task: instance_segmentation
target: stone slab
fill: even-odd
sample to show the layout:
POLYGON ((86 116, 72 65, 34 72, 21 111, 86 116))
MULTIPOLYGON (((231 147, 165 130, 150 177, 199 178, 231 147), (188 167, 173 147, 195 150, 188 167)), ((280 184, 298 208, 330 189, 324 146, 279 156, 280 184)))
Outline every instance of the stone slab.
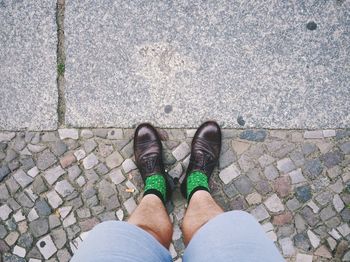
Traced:
POLYGON ((27 0, 25 1, 0 1, 0 75, 0 129, 11 130, 16 130, 24 128, 35 130, 52 130, 57 128, 57 106, 56 63, 57 41, 56 10, 56 1, 52 0, 27 0))
POLYGON ((197 127, 204 119, 216 119, 224 127, 240 127, 273 128, 331 128, 350 127, 350 109, 350 60, 349 1, 277 1, 273 2, 253 1, 140 1, 116 1, 102 0, 97 2, 83 1, 67 1, 65 25, 67 54, 66 69, 66 87, 67 101, 66 124, 74 126, 109 126, 130 127, 143 121, 149 121, 160 127, 197 127))

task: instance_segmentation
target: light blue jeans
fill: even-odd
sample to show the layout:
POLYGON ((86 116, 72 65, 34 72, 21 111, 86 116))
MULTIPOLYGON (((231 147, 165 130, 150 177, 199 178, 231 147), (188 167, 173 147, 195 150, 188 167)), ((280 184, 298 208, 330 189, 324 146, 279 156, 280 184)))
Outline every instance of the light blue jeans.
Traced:
MULTIPOLYGON (((199 261, 197 262, 213 261, 217 262, 226 261, 238 261, 242 262, 247 261, 284 261, 274 244, 266 235, 259 223, 248 213, 241 211, 232 211, 218 215, 203 226, 196 232, 186 249, 183 257, 183 261, 199 261)), ((165 248, 151 235, 138 227, 125 222, 109 221, 98 225, 93 229, 72 258, 71 262, 97 262, 111 262, 122 261, 143 262, 172 261, 169 251, 165 248)))

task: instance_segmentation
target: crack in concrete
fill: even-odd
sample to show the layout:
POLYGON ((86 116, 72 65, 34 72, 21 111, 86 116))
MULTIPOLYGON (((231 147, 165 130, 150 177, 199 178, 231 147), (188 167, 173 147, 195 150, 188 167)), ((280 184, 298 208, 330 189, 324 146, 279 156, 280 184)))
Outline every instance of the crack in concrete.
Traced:
POLYGON ((56 20, 57 24, 57 35, 58 39, 57 52, 57 77, 58 99, 57 109, 58 119, 58 127, 64 127, 65 123, 66 102, 65 99, 65 80, 64 76, 65 70, 65 59, 66 61, 64 42, 65 38, 64 31, 64 22, 65 4, 65 0, 57 0, 56 20))

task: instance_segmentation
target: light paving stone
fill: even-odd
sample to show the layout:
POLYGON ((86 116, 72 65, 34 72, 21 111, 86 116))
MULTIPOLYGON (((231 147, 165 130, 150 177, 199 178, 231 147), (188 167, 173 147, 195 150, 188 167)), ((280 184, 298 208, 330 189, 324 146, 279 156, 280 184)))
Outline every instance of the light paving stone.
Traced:
POLYGON ((272 223, 268 222, 264 224, 263 223, 262 228, 263 228, 265 232, 273 231, 274 229, 274 225, 273 227, 272 223))
POLYGON ((32 183, 33 180, 32 177, 28 176, 22 169, 20 169, 14 173, 13 176, 19 185, 23 188, 24 188, 31 183, 32 183))
POLYGON ((314 255, 319 257, 323 257, 328 259, 332 258, 332 254, 329 252, 328 248, 323 245, 321 246, 315 251, 314 255))
POLYGON ((32 208, 28 214, 28 215, 27 217, 30 222, 35 220, 40 217, 39 216, 36 211, 35 208, 32 208))
POLYGON ((251 213, 259 222, 264 220, 270 217, 269 213, 267 211, 264 207, 263 205, 260 205, 258 206, 251 211, 251 213))
POLYGON ((323 133, 323 137, 327 138, 331 137, 335 137, 336 135, 336 131, 334 130, 324 130, 322 131, 323 133))
POLYGON ((86 153, 84 149, 80 149, 74 152, 74 156, 76 157, 77 161, 81 161, 80 160, 85 158, 86 157, 86 153))
POLYGON ((125 178, 121 170, 119 169, 115 169, 113 170, 108 174, 112 182, 117 185, 121 183, 125 180, 125 178))
POLYGON ((42 262, 42 260, 33 258, 29 258, 28 262, 42 262))
POLYGON ((88 170, 91 169, 98 164, 98 159, 95 154, 92 153, 90 154, 85 158, 84 158, 83 162, 84 168, 88 170))
POLYGON ((58 161, 57 160, 57 159, 54 154, 53 154, 47 149, 45 150, 39 154, 37 161, 37 166, 40 171, 45 170, 51 166, 58 161))
POLYGON ((123 203, 123 204, 129 215, 136 209, 137 205, 134 199, 132 197, 128 199, 123 203))
POLYGON ((64 198, 73 193, 74 191, 74 189, 70 183, 66 180, 63 180, 56 183, 55 188, 56 192, 57 192, 64 198))
POLYGON ((265 154, 260 157, 258 159, 259 162, 261 167, 265 167, 273 163, 275 160, 272 156, 265 154))
POLYGON ((277 161, 277 166, 278 170, 279 170, 284 173, 288 173, 296 168, 294 164, 290 158, 284 158, 284 159, 277 161))
POLYGON ((253 205, 261 203, 262 199, 261 195, 255 192, 254 192, 250 194, 246 197, 246 199, 249 205, 253 205))
POLYGON ((344 188, 344 187, 343 183, 341 179, 339 179, 333 184, 329 185, 329 188, 334 192, 338 194, 342 192, 344 188))
POLYGON ((85 141, 83 145, 84 148, 86 153, 88 154, 92 152, 97 146, 97 143, 94 141, 96 140, 90 139, 86 141, 85 141))
POLYGON ((72 153, 69 153, 67 154, 61 158, 60 159, 60 163, 62 167, 62 168, 66 168, 71 165, 75 162, 76 162, 76 158, 75 157, 72 153))
POLYGON ((123 161, 123 157, 121 155, 118 151, 115 151, 106 158, 106 165, 111 169, 112 169, 121 165, 123 161))
POLYGON ((334 239, 338 240, 342 237, 341 236, 337 230, 333 228, 330 232, 328 232, 334 239))
POLYGON ((79 133, 77 129, 58 129, 58 133, 60 138, 61 139, 63 140, 68 138, 73 139, 75 140, 79 138, 79 133))
POLYGON ((17 245, 16 245, 13 250, 13 254, 18 256, 24 258, 26 254, 26 252, 25 248, 21 247, 17 245))
POLYGON ((35 194, 34 193, 32 189, 31 188, 27 188, 24 190, 29 197, 34 203, 38 198, 39 197, 35 194))
POLYGON ((182 163, 178 163, 175 167, 171 169, 168 173, 173 179, 177 178, 178 179, 180 178, 183 172, 183 168, 181 164, 182 163))
POLYGON ((249 149, 250 145, 250 143, 245 142, 237 140, 233 140, 231 144, 234 151, 239 155, 240 155, 245 152, 245 151, 249 149))
POLYGON ((334 250, 337 244, 337 243, 332 237, 328 237, 327 240, 327 242, 331 250, 334 250))
POLYGON ((313 256, 311 255, 298 253, 296 256, 296 262, 312 262, 313 260, 313 256))
POLYGON ((307 230, 307 234, 309 238, 310 242, 314 249, 315 247, 315 249, 319 246, 320 242, 320 238, 314 233, 310 230, 307 230))
POLYGON ((116 217, 117 217, 119 221, 123 221, 124 217, 124 213, 122 209, 118 209, 116 212, 116 217))
POLYGON ((132 159, 127 159, 122 163, 122 167, 123 169, 125 174, 127 174, 131 171, 137 169, 137 167, 132 159))
POLYGON ((16 242, 19 237, 19 233, 15 231, 10 232, 6 237, 5 240, 8 245, 11 246, 16 242))
POLYGON ((339 195, 334 195, 333 200, 333 205, 336 211, 339 212, 343 210, 345 206, 339 195))
POLYGON ((50 235, 47 235, 39 240, 36 245, 40 252, 43 256, 45 259, 49 259, 52 256, 57 252, 57 249, 50 235))
POLYGON ((44 177, 49 184, 52 185, 65 173, 65 171, 61 166, 58 166, 54 167, 45 171, 44 173, 44 177))
POLYGON ((13 216, 14 220, 17 222, 19 222, 25 220, 26 218, 23 214, 22 210, 18 210, 13 216))
POLYGON ((276 213, 284 210, 284 206, 279 198, 276 194, 271 195, 269 198, 264 201, 264 203, 268 210, 269 210, 276 213))
POLYGON ((93 132, 91 130, 87 129, 84 129, 80 132, 82 133, 80 134, 83 139, 88 139, 93 137, 93 132))
POLYGON ((76 223, 77 221, 75 217, 74 213, 73 211, 70 215, 63 220, 63 227, 65 227, 65 228, 70 226, 76 223))
POLYGON ((121 129, 111 129, 113 130, 109 130, 107 134, 107 139, 113 140, 120 139, 118 140, 123 139, 124 135, 123 134, 123 130, 121 129))
POLYGON ((0 132, 0 142, 4 142, 11 141, 16 135, 16 133, 12 132, 0 132))
POLYGON ((86 180, 85 179, 83 176, 81 176, 76 179, 76 183, 81 187, 82 187, 86 184, 86 180))
POLYGON ((345 223, 337 227, 337 229, 340 233, 341 235, 345 237, 349 235, 350 233, 350 228, 348 224, 345 223))
POLYGON ((225 183, 223 184, 227 184, 240 175, 240 171, 239 170, 236 166, 237 165, 233 164, 228 167, 227 167, 220 172, 219 175, 220 179, 225 183))
POLYGON ((68 176, 71 181, 74 181, 81 173, 81 169, 76 165, 73 166, 68 168, 68 176))
POLYGON ((267 179, 271 181, 278 177, 279 174, 277 170, 273 165, 271 165, 267 166, 264 170, 264 174, 267 179))
POLYGON ((320 208, 312 201, 309 201, 307 205, 311 208, 314 213, 317 214, 319 212, 320 208))
POLYGON ((307 181, 303 175, 301 170, 299 167, 299 169, 289 172, 288 174, 291 179, 292 184, 296 184, 305 182, 307 181))
POLYGON ((49 203, 53 209, 54 209, 60 206, 63 202, 61 198, 56 192, 56 191, 53 190, 47 193, 47 198, 49 203))
POLYGON ((287 238, 283 238, 279 240, 279 243, 281 247, 283 255, 287 257, 293 256, 295 253, 295 251, 294 246, 292 241, 288 236, 287 238))
POLYGON ((307 139, 319 139, 323 138, 323 131, 321 130, 316 130, 314 131, 305 131, 304 134, 304 138, 307 139))
POLYGON ((67 249, 61 249, 57 251, 57 257, 59 262, 69 262, 71 258, 71 256, 67 249))
POLYGON ((190 153, 190 149, 189 145, 186 142, 182 142, 172 153, 176 160, 179 161, 183 159, 190 153))
POLYGON ((33 178, 37 176, 35 175, 38 175, 40 171, 39 170, 36 166, 32 168, 26 173, 33 178))
POLYGON ((7 204, 3 204, 5 205, 0 206, 0 216, 1 220, 5 221, 6 220, 7 220, 12 212, 12 210, 7 204))
POLYGON ((60 214, 61 219, 62 219, 66 218, 68 214, 69 214, 72 209, 72 206, 66 206, 62 207, 58 209, 58 213, 60 214))

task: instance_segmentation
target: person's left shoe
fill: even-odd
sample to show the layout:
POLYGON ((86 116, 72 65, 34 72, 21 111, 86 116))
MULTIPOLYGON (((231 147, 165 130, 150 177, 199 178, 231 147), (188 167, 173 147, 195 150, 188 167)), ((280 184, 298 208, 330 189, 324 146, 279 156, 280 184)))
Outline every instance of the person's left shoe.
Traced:
POLYGON ((155 194, 162 200, 164 204, 170 199, 171 190, 168 182, 167 181, 166 175, 162 158, 162 146, 160 138, 156 130, 152 125, 147 123, 143 123, 138 126, 135 131, 134 138, 134 151, 135 161, 138 168, 140 172, 145 185, 145 190, 144 195, 151 194, 155 194))

